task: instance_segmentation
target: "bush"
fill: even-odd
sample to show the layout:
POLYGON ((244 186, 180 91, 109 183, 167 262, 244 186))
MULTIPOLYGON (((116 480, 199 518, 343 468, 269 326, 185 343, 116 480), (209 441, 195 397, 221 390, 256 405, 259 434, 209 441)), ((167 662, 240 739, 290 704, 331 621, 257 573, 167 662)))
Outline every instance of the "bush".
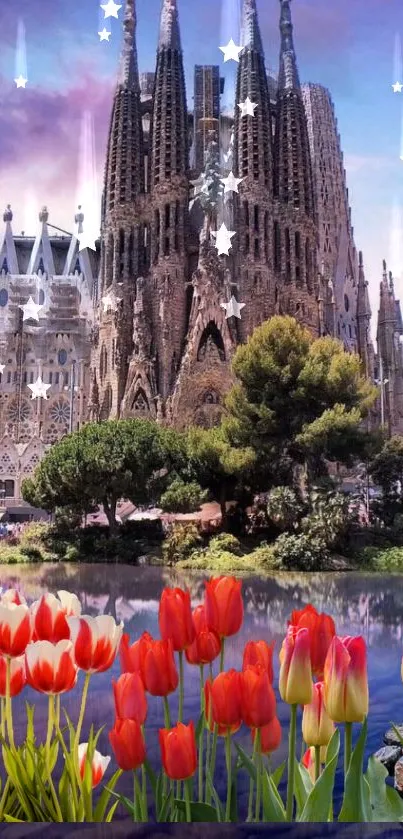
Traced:
POLYGON ((20 552, 25 559, 25 561, 35 562, 44 561, 45 557, 45 553, 35 546, 29 546, 25 545, 20 547, 20 552))
POLYGON ((18 548, 9 547, 6 545, 0 545, 0 564, 9 564, 26 563, 29 561, 27 557, 22 554, 18 548))
POLYGON ((289 531, 296 528, 300 517, 303 511, 303 506, 295 490, 286 486, 279 486, 270 490, 267 503, 267 512, 270 522, 271 520, 280 531, 289 531))
POLYGON ((324 542, 329 550, 342 546, 350 528, 353 517, 349 509, 349 499, 337 492, 319 492, 312 492, 310 497, 311 511, 301 522, 301 530, 312 541, 318 540, 324 542))
POLYGON ((242 553, 239 540, 233 535, 228 533, 223 532, 211 538, 208 547, 210 551, 225 551, 240 556, 242 553))
POLYGON ((199 510, 201 506, 208 498, 209 494, 207 490, 203 490, 197 482, 186 482, 181 479, 177 478, 170 485, 160 499, 160 506, 165 512, 190 513, 199 510))
POLYGON ((175 522, 170 528, 163 544, 162 549, 164 561, 168 564, 173 564, 179 561, 187 559, 194 550, 201 545, 202 541, 199 531, 196 525, 192 523, 185 523, 175 522))
POLYGON ((319 537, 311 538, 304 533, 296 535, 281 534, 276 541, 273 548, 273 553, 276 560, 281 563, 282 567, 287 570, 312 571, 318 571, 323 569, 330 556, 325 541, 319 537))
POLYGON ((397 547, 381 548, 373 547, 366 547, 358 556, 358 562, 374 571, 385 572, 402 572, 403 568, 403 547, 397 547))
POLYGON ((281 562, 275 555, 274 550, 274 546, 264 542, 245 557, 249 560, 250 566, 252 571, 256 568, 269 571, 270 570, 281 570, 281 562))

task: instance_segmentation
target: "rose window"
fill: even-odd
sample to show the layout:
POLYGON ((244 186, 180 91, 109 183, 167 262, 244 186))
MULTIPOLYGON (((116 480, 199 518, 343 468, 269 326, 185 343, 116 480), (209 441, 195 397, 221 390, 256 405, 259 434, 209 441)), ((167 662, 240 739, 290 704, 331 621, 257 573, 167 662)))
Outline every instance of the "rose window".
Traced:
POLYGON ((31 414, 31 409, 29 403, 23 400, 19 403, 16 399, 8 406, 8 420, 14 423, 27 421, 31 414))
POLYGON ((50 411, 50 418, 55 422, 60 424, 64 424, 69 421, 70 413, 70 408, 68 403, 64 400, 59 400, 51 406, 50 411))

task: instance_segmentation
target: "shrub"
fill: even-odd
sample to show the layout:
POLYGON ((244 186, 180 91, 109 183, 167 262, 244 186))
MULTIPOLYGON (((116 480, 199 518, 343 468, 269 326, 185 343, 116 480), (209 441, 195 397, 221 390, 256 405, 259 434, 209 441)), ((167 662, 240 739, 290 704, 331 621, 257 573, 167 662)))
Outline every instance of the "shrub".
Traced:
POLYGON ((359 554, 358 559, 359 564, 369 567, 372 571, 387 572, 401 572, 403 569, 403 547, 397 547, 381 548, 373 547, 367 547, 359 554))
POLYGON ((342 545, 351 525, 353 516, 349 508, 350 500, 340 493, 333 492, 312 492, 310 497, 311 511, 301 522, 301 528, 303 532, 309 539, 323 541, 329 549, 342 545))
POLYGON ((65 552, 65 560, 68 561, 72 562, 77 561, 80 559, 80 555, 79 551, 75 545, 68 545, 65 552))
POLYGON ((194 550, 201 545, 202 541, 199 531, 196 525, 192 523, 184 523, 176 522, 170 527, 162 547, 163 556, 165 563, 172 564, 187 559, 194 550))
POLYGON ((240 556, 242 553, 239 540, 232 534, 223 532, 211 538, 208 547, 210 551, 225 551, 240 556))
POLYGON ((274 557, 281 564, 284 569, 304 571, 315 571, 322 570, 330 556, 325 541, 319 537, 313 538, 304 533, 299 534, 283 534, 279 536, 274 545, 273 550, 274 557))
POLYGON ((20 552, 23 557, 27 559, 21 561, 37 562, 45 560, 45 555, 43 551, 39 548, 33 545, 31 546, 26 545, 20 547, 20 552))
POLYGON ((286 486, 279 486, 270 490, 267 503, 267 511, 269 519, 273 522, 278 529, 282 531, 288 531, 296 528, 300 517, 303 511, 303 506, 295 490, 286 486))
POLYGON ((203 490, 197 482, 186 482, 177 477, 170 485, 160 499, 160 507, 166 512, 189 513, 199 510, 202 504, 205 503, 209 495, 208 490, 203 490))

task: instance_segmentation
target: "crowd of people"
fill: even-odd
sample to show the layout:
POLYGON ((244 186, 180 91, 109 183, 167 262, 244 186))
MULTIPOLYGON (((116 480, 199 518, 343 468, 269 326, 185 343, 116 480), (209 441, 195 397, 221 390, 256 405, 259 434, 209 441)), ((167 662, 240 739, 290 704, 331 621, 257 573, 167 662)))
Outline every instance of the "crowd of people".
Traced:
POLYGON ((0 540, 5 538, 19 535, 26 526, 27 522, 0 522, 0 540))

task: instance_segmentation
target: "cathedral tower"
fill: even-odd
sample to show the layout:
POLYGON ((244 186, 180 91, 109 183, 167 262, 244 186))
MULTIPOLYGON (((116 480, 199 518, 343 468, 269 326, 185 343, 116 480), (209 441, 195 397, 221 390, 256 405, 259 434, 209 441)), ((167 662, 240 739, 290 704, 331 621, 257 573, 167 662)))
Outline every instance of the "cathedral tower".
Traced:
POLYGON ((124 33, 116 90, 113 103, 108 142, 102 205, 101 234, 101 258, 98 289, 99 321, 95 328, 93 337, 95 362, 92 366, 93 398, 91 402, 92 417, 102 419, 119 416, 121 401, 123 397, 132 345, 132 313, 136 279, 144 270, 146 263, 146 229, 144 223, 144 171, 143 138, 140 101, 140 92, 135 35, 136 29, 135 0, 126 0, 123 23, 124 33))
POLYGON ((236 89, 234 139, 234 167, 236 176, 243 179, 239 186, 238 239, 240 276, 238 285, 240 300, 247 302, 238 326, 242 340, 246 340, 256 326, 274 312, 273 263, 273 163, 271 107, 263 48, 257 15, 256 0, 243 0, 241 42, 243 49, 240 53, 236 89), (256 106, 253 115, 243 115, 239 105, 249 98, 256 106))
POLYGON ((316 263, 317 233, 315 220, 314 194, 307 124, 293 41, 293 30, 289 0, 280 0, 281 9, 280 20, 281 45, 276 114, 275 147, 275 196, 278 202, 278 214, 275 226, 275 241, 276 267, 280 266, 282 293, 281 308, 283 312, 294 316, 317 333, 318 327, 318 314, 316 296, 317 267, 316 263))
POLYGON ((179 366, 186 330, 186 293, 187 271, 186 236, 188 220, 189 183, 188 178, 188 128, 185 84, 177 5, 176 0, 163 0, 161 16, 150 137, 150 196, 151 218, 151 283, 157 383, 158 391, 164 402, 171 392, 179 366))
POLYGON ((358 351, 361 358, 364 372, 367 377, 374 378, 374 365, 373 350, 370 335, 371 311, 368 290, 368 283, 365 278, 362 253, 360 250, 359 255, 358 278, 357 301, 357 335, 358 351))

